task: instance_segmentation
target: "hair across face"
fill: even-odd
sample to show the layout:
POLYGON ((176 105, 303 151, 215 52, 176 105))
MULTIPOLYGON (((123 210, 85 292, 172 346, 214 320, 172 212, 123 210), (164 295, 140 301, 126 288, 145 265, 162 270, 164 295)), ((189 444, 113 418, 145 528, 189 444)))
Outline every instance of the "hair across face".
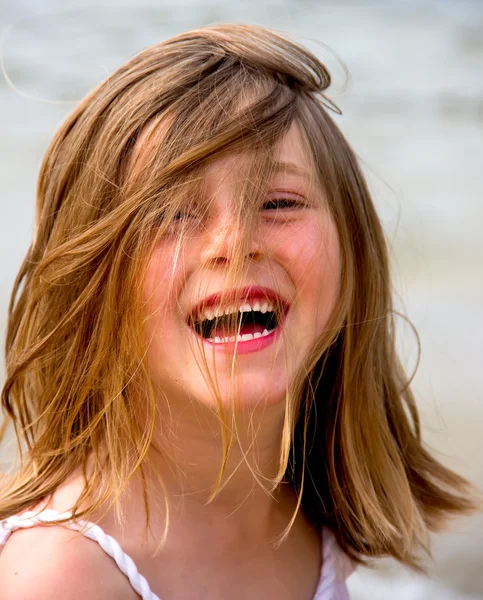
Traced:
POLYGON ((157 242, 149 264, 144 292, 144 301, 149 314, 145 327, 147 333, 151 368, 161 387, 170 388, 172 397, 183 395, 201 398, 208 404, 216 402, 207 386, 209 377, 216 379, 219 399, 229 407, 238 399, 245 408, 267 402, 284 401, 287 388, 320 341, 329 322, 338 297, 340 281, 340 257, 337 232, 320 186, 316 185, 310 158, 299 127, 294 122, 289 131, 276 143, 268 173, 253 173, 258 160, 247 151, 229 154, 210 161, 201 180, 193 183, 192 201, 181 207, 169 228, 157 242), (229 399, 233 395, 234 359, 237 367, 236 395, 229 399), (242 194, 248 182, 253 195, 242 194), (242 247, 245 255, 239 256, 242 247))
POLYGON ((57 133, 46 154, 39 177, 35 236, 13 288, 6 342, 7 375, 2 394, 2 406, 16 427, 23 460, 19 473, 7 483, 0 504, 0 519, 51 494, 75 470, 93 461, 83 500, 88 500, 87 515, 107 499, 118 498, 133 473, 144 468, 158 413, 156 387, 168 389, 176 379, 187 395, 196 395, 204 403, 231 398, 231 383, 238 380, 246 405, 252 408, 269 382, 275 402, 286 401, 278 480, 290 480, 313 524, 332 526, 343 548, 355 556, 389 554, 410 565, 417 564, 413 549, 425 545, 427 528, 436 526, 445 514, 470 508, 463 480, 437 462, 422 448, 415 402, 396 354, 388 255, 383 232, 355 155, 327 112, 330 73, 314 55, 278 33, 254 26, 221 25, 188 32, 144 50, 121 67, 79 104, 57 133), (218 305, 229 302, 237 308, 252 285, 272 303, 281 338, 258 353, 216 353, 210 335, 243 326, 255 332, 274 321, 240 322, 239 315, 208 324, 212 304, 202 302, 216 293, 218 305), (244 374, 253 354, 266 357, 256 365, 253 390, 244 374))

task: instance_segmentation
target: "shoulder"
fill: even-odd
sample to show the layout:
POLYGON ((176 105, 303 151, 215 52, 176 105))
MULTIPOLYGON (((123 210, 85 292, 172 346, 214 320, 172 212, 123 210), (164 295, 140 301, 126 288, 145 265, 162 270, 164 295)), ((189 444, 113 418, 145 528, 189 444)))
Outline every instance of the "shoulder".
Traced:
POLYGON ((114 598, 121 600, 138 600, 138 596, 125 576, 110 557, 94 542, 86 538, 80 533, 61 526, 35 526, 30 528, 18 530, 13 533, 0 553, 0 580, 2 584, 0 591, 0 600, 29 600, 34 597, 38 600, 45 600, 57 597, 67 600, 78 600, 86 598, 94 600, 106 600, 114 598))

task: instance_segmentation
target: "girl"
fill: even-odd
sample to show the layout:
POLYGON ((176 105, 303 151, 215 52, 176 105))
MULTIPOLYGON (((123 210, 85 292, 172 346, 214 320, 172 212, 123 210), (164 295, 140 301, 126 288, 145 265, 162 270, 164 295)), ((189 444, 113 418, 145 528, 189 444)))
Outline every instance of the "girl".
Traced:
POLYGON ((48 149, 39 178, 35 235, 12 294, 6 343, 7 375, 2 395, 3 410, 17 433, 20 469, 2 480, 0 507, 2 553, 0 557, 1 599, 93 598, 236 599, 244 598, 341 600, 348 597, 345 580, 356 564, 384 554, 421 570, 419 551, 427 548, 427 531, 437 529, 447 515, 472 510, 469 483, 434 460, 422 445, 418 416, 409 383, 396 356, 388 258, 384 235, 355 156, 326 111, 336 108, 325 96, 331 77, 317 57, 280 35, 258 27, 224 25, 189 32, 143 51, 107 79, 74 110, 48 149))

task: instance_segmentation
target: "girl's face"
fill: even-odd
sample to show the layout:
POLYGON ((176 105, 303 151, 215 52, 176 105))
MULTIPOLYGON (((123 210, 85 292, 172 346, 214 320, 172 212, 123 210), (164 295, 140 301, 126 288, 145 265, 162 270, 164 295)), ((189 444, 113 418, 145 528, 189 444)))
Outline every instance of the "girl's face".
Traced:
MULTIPOLYGON (((294 124, 276 147, 276 168, 252 230, 245 258, 245 275, 236 290, 242 290, 246 300, 242 306, 227 299, 220 305, 219 293, 227 291, 224 282, 240 233, 237 229, 235 213, 242 168, 248 157, 242 153, 219 158, 208 165, 205 182, 206 192, 212 200, 208 214, 203 217, 203 224, 178 247, 176 235, 167 235, 158 243, 149 263, 143 294, 146 314, 145 326, 149 363, 154 381, 166 394, 170 402, 182 396, 212 406, 216 405, 202 361, 203 348, 211 377, 215 377, 224 406, 231 406, 235 396, 247 407, 257 404, 283 402, 287 385, 301 367, 309 352, 326 327, 338 297, 341 265, 339 243, 336 228, 324 198, 311 179, 311 163, 298 126, 294 124), (210 320, 218 313, 240 311, 244 314, 243 326, 236 344, 233 338, 211 328, 210 320), (263 300, 267 295, 286 309, 283 319, 277 324, 270 315, 270 304, 263 300), (189 325, 190 316, 203 323, 203 338, 189 325), (236 363, 234 389, 231 365, 234 356, 236 363)), ((193 214, 181 214, 182 219, 195 219, 193 214)))

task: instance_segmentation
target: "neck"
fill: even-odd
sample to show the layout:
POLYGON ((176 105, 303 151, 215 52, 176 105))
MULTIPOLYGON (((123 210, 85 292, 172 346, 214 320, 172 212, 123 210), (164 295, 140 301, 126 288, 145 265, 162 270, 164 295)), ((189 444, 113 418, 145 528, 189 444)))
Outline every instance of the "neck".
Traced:
MULTIPOLYGON (((178 516, 187 527, 204 527, 213 529, 218 524, 226 531, 230 530, 236 535, 242 533, 257 538, 265 536, 273 537, 273 520, 283 512, 286 527, 295 509, 295 498, 289 484, 281 484, 273 491, 273 481, 278 473, 284 413, 284 405, 276 404, 237 413, 226 411, 226 426, 222 429, 217 413, 210 408, 195 402, 187 401, 183 407, 173 402, 165 413, 161 412, 150 460, 161 474, 172 513, 170 517, 170 527, 175 527, 178 516), (223 459, 232 436, 233 440, 222 472, 223 459)), ((283 526, 275 536, 283 532, 283 526)))

